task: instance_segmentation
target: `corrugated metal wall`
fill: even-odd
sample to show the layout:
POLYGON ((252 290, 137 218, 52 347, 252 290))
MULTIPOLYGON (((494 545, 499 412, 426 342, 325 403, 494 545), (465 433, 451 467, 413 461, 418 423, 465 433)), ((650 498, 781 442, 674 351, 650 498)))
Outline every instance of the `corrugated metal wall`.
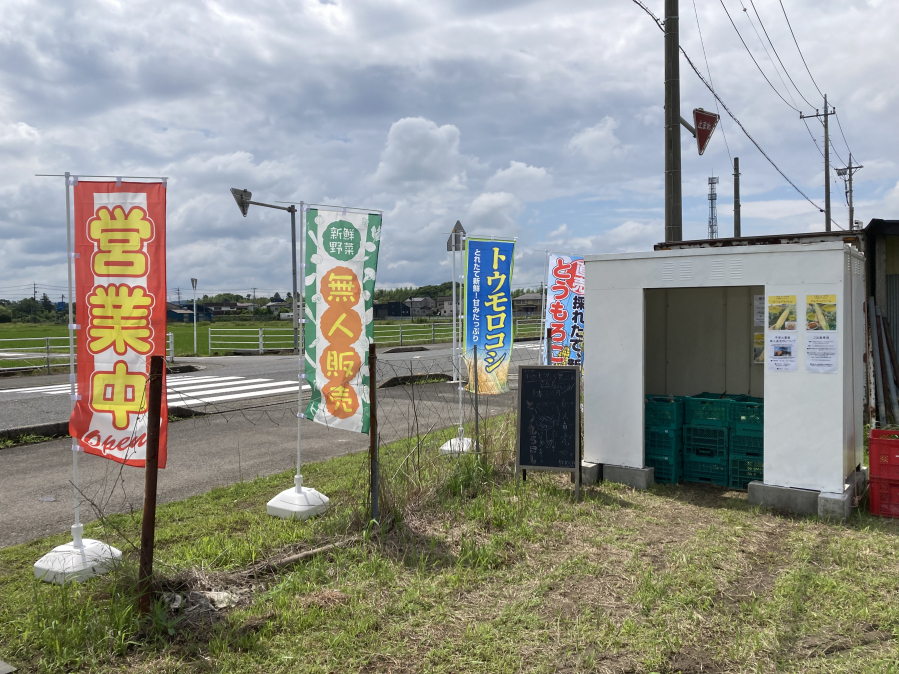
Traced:
POLYGON ((899 349, 899 274, 886 274, 886 307, 881 308, 889 320, 891 337, 895 346, 899 349))

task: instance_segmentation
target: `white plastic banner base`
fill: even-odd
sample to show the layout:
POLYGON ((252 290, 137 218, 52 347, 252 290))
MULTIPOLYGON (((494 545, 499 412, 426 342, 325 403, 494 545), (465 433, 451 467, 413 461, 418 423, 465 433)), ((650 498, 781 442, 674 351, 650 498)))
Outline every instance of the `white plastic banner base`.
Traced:
POLYGON ((74 541, 57 547, 39 559, 34 565, 34 572, 37 579, 62 585, 68 582, 80 582, 105 573, 121 558, 121 552, 117 549, 99 541, 83 538, 81 546, 76 546, 74 541))
POLYGON ((294 478, 300 480, 300 484, 282 492, 269 501, 267 505, 267 514, 285 519, 297 519, 304 520, 325 513, 329 508, 329 498, 314 489, 303 487, 301 483, 301 478, 294 478))
POLYGON ((472 441, 470 438, 461 438, 456 437, 448 441, 442 445, 439 451, 440 455, 458 455, 469 452, 471 451, 472 441))

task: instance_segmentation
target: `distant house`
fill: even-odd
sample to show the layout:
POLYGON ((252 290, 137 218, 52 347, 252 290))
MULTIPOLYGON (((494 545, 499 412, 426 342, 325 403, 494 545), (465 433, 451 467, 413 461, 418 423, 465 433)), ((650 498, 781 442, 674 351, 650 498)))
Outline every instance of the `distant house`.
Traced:
MULTIPOLYGON (((446 296, 438 296, 437 301, 437 307, 439 315, 450 317, 453 315, 453 308, 452 295, 448 295, 446 296)), ((457 313, 462 314, 461 292, 456 295, 457 313)))
POLYGON ((293 301, 282 301, 280 302, 270 302, 265 305, 265 308, 270 310, 274 314, 279 315, 283 310, 292 311, 293 307, 293 301))
POLYGON ((236 302, 207 302, 204 306, 214 314, 212 315, 219 316, 238 312, 238 306, 236 302))
POLYGON ((513 310, 513 314, 520 317, 541 318, 543 311, 543 295, 540 293, 526 293, 512 299, 513 310))
POLYGON ((402 302, 386 302, 387 310, 387 318, 396 318, 411 317, 411 308, 402 302))
MULTIPOLYGON (((167 302, 166 309, 167 322, 173 323, 178 322, 193 323, 193 310, 192 303, 188 309, 184 304, 180 305, 167 302)), ((197 322, 206 321, 213 322, 213 313, 203 305, 197 304, 197 322)))
POLYGON ((435 312, 437 305, 436 301, 429 297, 413 297, 406 300, 404 304, 410 308, 412 318, 428 316, 435 312))
POLYGON ((384 320, 388 318, 389 313, 388 303, 375 302, 373 305, 373 318, 376 320, 384 320))

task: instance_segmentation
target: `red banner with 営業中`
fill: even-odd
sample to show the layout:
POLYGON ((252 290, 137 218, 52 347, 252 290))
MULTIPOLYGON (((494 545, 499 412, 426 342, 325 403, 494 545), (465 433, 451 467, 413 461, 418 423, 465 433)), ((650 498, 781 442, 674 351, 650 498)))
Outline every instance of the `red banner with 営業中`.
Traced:
MULTIPOLYGON (((74 187, 75 211, 74 231, 77 362, 77 383, 76 404, 70 420, 70 433, 83 451, 134 466, 144 466, 147 440, 148 380, 151 355, 166 355, 166 279, 165 238, 166 186, 161 183, 78 182, 74 187)), ((167 405, 163 394, 160 418, 159 468, 166 465, 167 405)))

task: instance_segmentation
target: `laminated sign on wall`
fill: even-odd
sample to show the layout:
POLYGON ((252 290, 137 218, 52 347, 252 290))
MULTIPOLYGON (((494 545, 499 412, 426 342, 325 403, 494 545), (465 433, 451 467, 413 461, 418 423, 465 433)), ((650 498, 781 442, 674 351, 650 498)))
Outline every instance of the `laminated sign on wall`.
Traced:
POLYGON ((511 286, 514 255, 514 242, 469 238, 466 242, 466 267, 465 360, 469 379, 468 390, 473 391, 477 376, 479 394, 500 394, 508 391, 508 373, 512 352, 512 323, 511 286), (474 346, 478 347, 477 366, 475 371, 474 346))
POLYGON ((308 325, 305 334, 306 377, 313 391, 304 417, 322 424, 368 434, 370 422, 368 360, 368 345, 373 339, 373 318, 372 297, 375 286, 381 231, 381 215, 309 209, 306 215, 305 313, 308 325))
POLYGON ((549 354, 544 353, 544 360, 548 357, 551 365, 583 365, 584 321, 585 300, 584 295, 585 284, 584 263, 583 257, 549 254, 548 294, 547 305, 545 309, 545 320, 550 332, 549 354))
MULTIPOLYGON (((166 269, 165 246, 166 188, 162 183, 81 182, 74 187, 75 209, 74 246, 75 256, 78 375, 76 402, 69 424, 70 433, 83 451, 134 466, 144 467, 147 441, 148 380, 150 356, 164 356, 166 347, 166 269)), ((163 395, 160 422, 159 447, 159 468, 166 465, 167 403, 163 395)))
POLYGON ((810 372, 823 373, 838 373, 837 297, 834 293, 825 295, 807 295, 806 300, 806 370, 810 372))

